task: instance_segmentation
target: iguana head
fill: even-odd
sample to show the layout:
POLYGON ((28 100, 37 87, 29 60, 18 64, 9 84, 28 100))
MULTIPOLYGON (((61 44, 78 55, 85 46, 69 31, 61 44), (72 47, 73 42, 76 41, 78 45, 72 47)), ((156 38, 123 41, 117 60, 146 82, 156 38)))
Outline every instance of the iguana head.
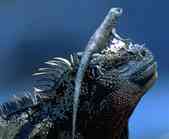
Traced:
MULTIPOLYGON (((109 94, 112 94, 112 106, 117 107, 115 108, 123 107, 131 105, 132 108, 138 101, 152 85, 156 79, 157 78, 156 63, 152 54, 149 50, 142 45, 134 44, 130 42, 131 43, 126 43, 116 39, 112 39, 109 44, 107 48, 102 50, 100 53, 96 53, 92 55, 91 61, 88 68, 89 74, 93 80, 97 85, 98 86, 102 86, 95 92, 99 94, 106 92, 106 96, 109 96, 109 94)), ((103 99, 107 98, 104 95, 103 99)))
POLYGON ((124 133, 127 139, 128 133, 122 130, 126 130, 128 126, 128 120, 139 101, 145 93, 153 84, 157 77, 156 63, 152 54, 149 50, 142 45, 135 44, 131 42, 126 42, 115 38, 111 39, 106 48, 99 52, 92 55, 82 83, 81 93, 80 97, 79 114, 79 122, 78 129, 84 130, 84 134, 86 134, 86 138, 112 138, 121 137, 123 133, 124 133))

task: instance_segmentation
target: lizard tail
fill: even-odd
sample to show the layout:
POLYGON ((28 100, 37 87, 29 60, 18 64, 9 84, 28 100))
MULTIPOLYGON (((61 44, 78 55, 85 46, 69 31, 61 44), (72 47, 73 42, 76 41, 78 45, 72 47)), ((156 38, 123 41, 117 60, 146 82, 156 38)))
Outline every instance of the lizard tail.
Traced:
POLYGON ((77 115, 80 92, 81 87, 81 83, 84 77, 84 74, 91 57, 93 53, 100 51, 106 47, 106 44, 112 32, 112 29, 114 29, 116 25, 117 19, 122 13, 122 9, 120 8, 111 8, 104 20, 100 26, 93 35, 90 39, 87 45, 84 53, 80 62, 80 64, 77 73, 75 81, 74 101, 73 104, 73 113, 72 130, 72 139, 76 138, 75 137, 76 123, 76 119, 77 115))

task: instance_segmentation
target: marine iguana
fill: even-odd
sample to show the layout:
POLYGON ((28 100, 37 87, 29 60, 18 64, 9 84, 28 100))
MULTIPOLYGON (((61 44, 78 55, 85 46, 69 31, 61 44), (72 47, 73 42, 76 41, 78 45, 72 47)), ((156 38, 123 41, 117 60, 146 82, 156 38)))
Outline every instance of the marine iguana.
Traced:
MULTIPOLYGON (((91 139, 95 138, 102 139, 128 139, 128 121, 139 101, 145 93, 153 84, 157 77, 156 64, 151 52, 146 48, 144 46, 123 40, 116 34, 114 34, 109 30, 114 28, 114 26, 108 26, 109 32, 103 44, 104 46, 98 51, 92 50, 89 57, 86 62, 87 66, 83 70, 84 77, 81 78, 80 94, 77 115, 77 120, 75 136, 73 138, 82 139, 91 139)), ((74 100, 73 97, 76 83, 75 80, 77 79, 76 75, 79 69, 79 65, 86 52, 77 52, 79 53, 72 54, 69 59, 61 58, 57 57, 45 63, 50 66, 43 68, 39 68, 37 73, 34 74, 37 78, 38 83, 35 87, 33 92, 26 94, 22 97, 14 96, 13 100, 1 105, 0 110, 0 125, 1 129, 0 136, 1 139, 68 139, 72 138, 72 124, 73 104, 74 100)), ((93 41, 97 41, 97 39, 93 39, 93 41)))

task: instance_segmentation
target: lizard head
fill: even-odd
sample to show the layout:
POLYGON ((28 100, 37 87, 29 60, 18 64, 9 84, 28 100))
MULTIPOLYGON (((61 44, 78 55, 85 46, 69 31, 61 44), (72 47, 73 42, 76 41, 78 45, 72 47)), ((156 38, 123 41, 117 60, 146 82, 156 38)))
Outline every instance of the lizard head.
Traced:
MULTIPOLYGON (((152 54, 149 50, 142 45, 134 44, 131 42, 126 42, 119 39, 112 38, 108 43, 107 47, 100 52, 93 54, 85 74, 84 82, 82 84, 81 94, 80 101, 80 116, 81 122, 86 121, 85 113, 87 109, 88 118, 86 126, 84 130, 88 136, 96 135, 93 138, 115 138, 115 136, 120 137, 123 131, 127 127, 129 118, 137 105, 139 101, 148 89, 150 89, 157 77, 157 70, 156 63, 152 54), (98 127, 97 129, 94 127, 98 127)), ((84 129, 85 122, 81 128, 84 129)))
POLYGON ((98 86, 102 86, 102 90, 100 87, 98 92, 105 94, 103 92, 109 92, 107 93, 106 93, 112 101, 114 106, 118 108, 117 106, 124 107, 129 105, 133 107, 138 101, 153 84, 157 77, 156 63, 152 54, 149 50, 142 45, 130 43, 126 43, 120 40, 114 39, 109 43, 107 48, 102 50, 100 53, 96 53, 92 55, 91 61, 89 65, 89 69, 90 73, 97 85, 98 86), (111 98, 110 95, 114 96, 111 98))

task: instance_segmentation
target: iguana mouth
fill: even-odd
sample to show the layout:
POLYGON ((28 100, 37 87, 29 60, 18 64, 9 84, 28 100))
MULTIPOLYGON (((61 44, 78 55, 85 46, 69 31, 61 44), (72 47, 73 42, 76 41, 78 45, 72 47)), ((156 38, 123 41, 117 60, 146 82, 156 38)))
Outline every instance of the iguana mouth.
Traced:
POLYGON ((144 91, 146 91, 153 85, 156 80, 158 76, 157 69, 157 64, 155 63, 151 65, 145 72, 146 72, 148 76, 147 75, 147 80, 145 77, 144 91))
POLYGON ((133 81, 143 88, 144 91, 147 91, 153 84, 157 78, 158 74, 157 76, 157 66, 156 62, 152 61, 151 62, 145 65, 139 74, 140 75, 136 74, 138 75, 134 77, 136 78, 132 78, 134 79, 133 81))

